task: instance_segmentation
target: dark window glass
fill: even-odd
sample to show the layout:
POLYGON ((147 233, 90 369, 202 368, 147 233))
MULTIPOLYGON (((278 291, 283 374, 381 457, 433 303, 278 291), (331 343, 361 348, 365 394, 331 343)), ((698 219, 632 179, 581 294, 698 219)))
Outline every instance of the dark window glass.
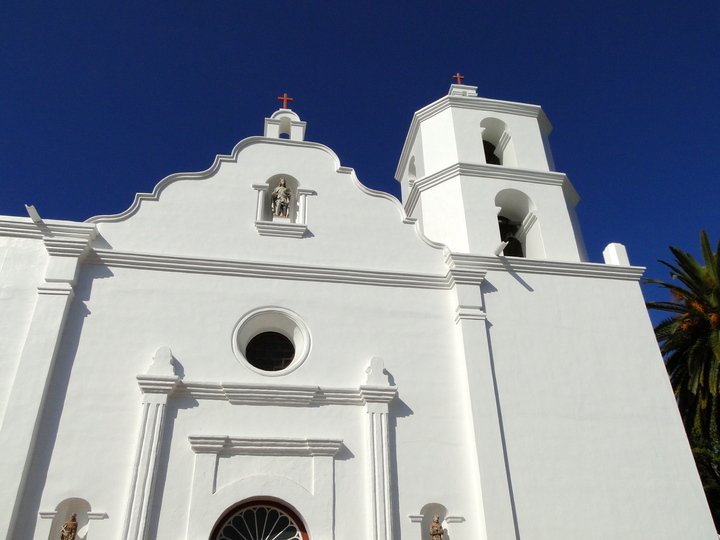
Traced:
POLYGON ((488 164, 501 165, 499 157, 495 154, 496 146, 489 142, 484 140, 483 143, 484 151, 487 165, 488 164))
POLYGON ((246 348, 246 358, 254 367, 266 371, 277 371, 282 370, 288 367, 294 358, 295 352, 293 343, 285 336, 277 332, 264 332, 252 338, 246 348))

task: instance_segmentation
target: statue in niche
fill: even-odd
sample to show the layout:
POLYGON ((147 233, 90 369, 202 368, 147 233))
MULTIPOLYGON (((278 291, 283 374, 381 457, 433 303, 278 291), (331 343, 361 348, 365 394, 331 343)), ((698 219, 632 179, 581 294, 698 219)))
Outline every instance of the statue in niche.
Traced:
POLYGON ((77 514, 73 513, 69 519, 64 523, 62 529, 61 528, 60 540, 75 540, 78 528, 78 524, 76 518, 77 514))
POLYGON ((439 517, 440 516, 436 515, 432 517, 432 522, 430 528, 430 535, 433 540, 442 540, 442 538, 444 531, 442 526, 439 522, 439 517))
POLYGON ((291 190, 287 188, 285 179, 283 178, 279 181, 279 185, 273 190, 271 197, 272 205, 272 212, 274 216, 289 217, 289 213, 291 196, 291 190))

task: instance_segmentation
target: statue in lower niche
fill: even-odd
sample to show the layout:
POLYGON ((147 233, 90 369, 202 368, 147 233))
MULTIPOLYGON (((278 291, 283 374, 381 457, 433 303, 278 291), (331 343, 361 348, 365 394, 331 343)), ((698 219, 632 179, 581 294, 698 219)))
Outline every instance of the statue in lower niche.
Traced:
POLYGON ((439 522, 439 515, 434 515, 432 521, 430 528, 430 535, 433 540, 442 540, 442 538, 444 531, 442 526, 439 522))
POLYGON ((274 216, 289 217, 289 213, 291 196, 291 190, 287 188, 285 179, 283 177, 280 181, 278 186, 273 191, 271 196, 272 206, 272 211, 274 216))
POLYGON ((77 514, 73 513, 69 519, 64 523, 62 529, 61 528, 60 540, 75 540, 78 528, 78 524, 76 518, 77 514))

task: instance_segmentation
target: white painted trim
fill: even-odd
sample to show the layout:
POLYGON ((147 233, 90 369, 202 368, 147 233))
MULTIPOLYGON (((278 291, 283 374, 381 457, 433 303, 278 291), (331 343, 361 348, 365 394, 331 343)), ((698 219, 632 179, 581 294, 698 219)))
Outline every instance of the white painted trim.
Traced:
MULTIPOLYGON (((86 515, 89 520, 100 520, 110 518, 106 512, 88 512, 86 515)), ((39 514, 41 519, 53 519, 57 515, 57 511, 40 511, 39 514)))
POLYGON ((181 382, 175 386, 171 397, 184 398, 191 398, 199 400, 223 400, 235 405, 315 406, 320 405, 336 405, 359 406, 364 405, 368 399, 373 399, 371 390, 366 393, 360 388, 334 388, 314 386, 219 382, 181 382))
POLYGON ((462 320, 485 320, 487 317, 486 313, 483 311, 481 307, 473 306, 463 306, 461 305, 456 308, 455 324, 462 320))
POLYGON ((52 237, 61 237, 87 239, 91 239, 96 236, 97 230, 95 226, 77 222, 53 220, 44 220, 40 223, 35 223, 29 218, 25 217, 3 216, 0 220, 0 236, 5 236, 35 239, 41 239, 47 236, 52 237))
POLYGON ((149 524, 151 520, 152 502, 166 417, 166 409, 168 394, 164 392, 158 392, 143 395, 141 428, 139 433, 129 494, 123 527, 122 540, 143 540, 147 538, 149 524))
POLYGON ((308 229, 307 225, 300 223, 286 223, 266 221, 256 221, 255 226, 258 232, 262 236, 282 237, 291 238, 302 238, 308 229))
POLYGON ((190 435, 188 439, 192 449, 196 453, 210 453, 228 455, 261 456, 335 456, 343 445, 343 439, 304 438, 273 438, 251 437, 235 437, 227 435, 190 435))
MULTIPOLYGON (((256 278, 276 278, 323 282, 433 289, 450 289, 460 273, 448 271, 447 275, 364 270, 323 266, 315 266, 218 259, 210 259, 126 252, 111 250, 94 249, 90 252, 84 262, 88 264, 141 269, 256 278)), ((638 281, 642 276, 645 267, 607 265, 599 263, 577 262, 498 257, 487 255, 463 254, 452 252, 453 260, 476 260, 478 271, 511 269, 516 272, 539 273, 580 277, 594 277, 638 281)), ((481 277, 478 272, 476 279, 481 277)))
POLYGON ((296 265, 292 264, 190 257, 126 252, 112 250, 94 249, 85 261, 89 264, 163 271, 171 271, 244 277, 292 279, 303 281, 310 281, 344 283, 399 287, 438 289, 448 288, 448 277, 443 275, 358 269, 324 266, 296 265))
POLYGON ((597 278, 636 281, 640 279, 645 271, 645 267, 608 265, 601 263, 575 262, 531 259, 515 257, 493 256, 451 253, 452 260, 457 264, 469 264, 474 263, 488 271, 512 271, 518 273, 534 273, 561 276, 589 278, 597 278))

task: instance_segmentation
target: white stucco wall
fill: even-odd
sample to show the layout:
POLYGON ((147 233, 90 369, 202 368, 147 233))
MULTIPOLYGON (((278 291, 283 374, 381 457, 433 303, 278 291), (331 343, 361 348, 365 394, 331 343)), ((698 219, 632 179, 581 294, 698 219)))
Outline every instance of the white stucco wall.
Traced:
MULTIPOLYGON (((423 234, 392 197, 365 189, 331 151, 313 142, 256 137, 240 142, 231 156, 221 156, 209 171, 170 176, 121 215, 92 218, 89 224, 51 224, 52 238, 28 219, 0 220, 0 310, 10 325, 9 339, 0 342, 0 407, 13 396, 35 402, 13 408, 12 423, 0 425, 7 477, 4 503, 13 511, 2 537, 15 540, 55 538, 66 513, 77 507, 85 538, 207 539, 218 519, 235 504, 254 497, 284 501, 305 520, 312 540, 367 538, 378 540, 426 538, 429 512, 440 512, 450 540, 506 539, 713 538, 713 527, 638 286, 641 268, 587 263, 572 209, 574 192, 561 174, 549 172, 538 117, 505 118, 514 128, 518 164, 543 170, 529 181, 471 170, 439 183, 406 204, 421 213, 423 234), (240 320, 258 309, 290 312, 307 328, 308 357, 287 371, 264 374, 248 368, 232 339, 240 320), (496 193, 514 186, 532 198, 546 257, 522 259, 491 256, 498 242, 496 193), (309 191, 304 237, 266 236, 257 225, 258 185, 284 174, 309 191), (47 389, 31 368, 19 371, 20 358, 47 371, 47 389), (532 139, 535 153, 522 154, 522 138, 532 139), (10 474, 16 462, 26 473, 10 474)), ((423 126, 422 146, 447 138, 448 109, 423 126)), ((442 157, 424 158, 419 175, 467 152, 466 139, 442 157)), ((475 111, 454 121, 476 125, 475 111)))

